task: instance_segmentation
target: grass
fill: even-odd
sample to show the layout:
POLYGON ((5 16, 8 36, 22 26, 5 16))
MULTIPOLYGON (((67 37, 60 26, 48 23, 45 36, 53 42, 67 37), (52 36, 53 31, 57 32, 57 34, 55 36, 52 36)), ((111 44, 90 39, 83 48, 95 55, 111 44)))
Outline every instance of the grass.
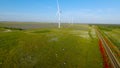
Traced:
POLYGON ((19 38, 21 34, 18 32, 14 32, 10 33, 0 33, 0 61, 2 64, 3 60, 4 58, 5 60, 5 58, 11 49, 18 45, 18 38, 19 38))
POLYGON ((32 32, 34 33, 47 33, 52 31, 49 30, 41 30, 37 31, 32 32))
POLYGON ((99 49, 98 45, 98 41, 97 37, 91 37, 93 36, 92 31, 91 32, 88 25, 82 25, 82 27, 78 27, 74 29, 73 28, 55 29, 36 29, 21 31, 16 31, 8 32, 0 31, 0 64, 1 62, 0 66, 3 68, 102 68, 102 60, 99 49), (86 37, 87 36, 89 37, 86 37))

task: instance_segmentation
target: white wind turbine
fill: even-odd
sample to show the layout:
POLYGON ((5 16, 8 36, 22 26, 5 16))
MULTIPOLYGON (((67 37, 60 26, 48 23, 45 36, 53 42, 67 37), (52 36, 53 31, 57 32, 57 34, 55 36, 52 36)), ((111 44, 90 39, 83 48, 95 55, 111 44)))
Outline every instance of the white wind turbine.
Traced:
POLYGON ((58 0, 57 1, 57 8, 58 12, 57 10, 58 20, 58 28, 62 27, 61 26, 61 12, 58 0))
POLYGON ((73 25, 74 21, 73 23, 73 18, 72 16, 72 20, 71 24, 73 25))

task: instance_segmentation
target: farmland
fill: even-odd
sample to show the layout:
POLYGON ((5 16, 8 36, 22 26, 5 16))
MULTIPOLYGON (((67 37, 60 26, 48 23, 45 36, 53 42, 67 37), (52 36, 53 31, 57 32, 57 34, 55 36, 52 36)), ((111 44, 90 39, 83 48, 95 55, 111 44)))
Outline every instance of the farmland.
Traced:
POLYGON ((27 24, 23 25, 23 23, 18 23, 16 24, 12 23, 12 25, 7 23, 1 23, 0 26, 1 26, 0 31, 0 67, 5 68, 103 68, 103 63, 101 55, 99 49, 98 43, 98 39, 92 26, 80 24, 70 25, 72 24, 62 24, 62 28, 60 29, 57 28, 56 24, 49 25, 43 24, 42 25, 37 23, 37 24, 27 24), (32 25, 36 25, 38 27, 33 26, 32 25))

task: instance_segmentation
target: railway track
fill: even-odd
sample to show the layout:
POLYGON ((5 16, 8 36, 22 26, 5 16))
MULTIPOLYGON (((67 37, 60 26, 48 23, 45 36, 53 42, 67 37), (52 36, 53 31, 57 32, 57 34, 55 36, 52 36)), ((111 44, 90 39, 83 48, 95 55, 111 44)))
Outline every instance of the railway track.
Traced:
POLYGON ((107 43, 101 34, 100 31, 99 32, 97 28, 96 30, 98 37, 102 42, 104 48, 108 57, 108 58, 110 61, 113 67, 114 68, 120 68, 120 64, 116 57, 112 51, 107 43))

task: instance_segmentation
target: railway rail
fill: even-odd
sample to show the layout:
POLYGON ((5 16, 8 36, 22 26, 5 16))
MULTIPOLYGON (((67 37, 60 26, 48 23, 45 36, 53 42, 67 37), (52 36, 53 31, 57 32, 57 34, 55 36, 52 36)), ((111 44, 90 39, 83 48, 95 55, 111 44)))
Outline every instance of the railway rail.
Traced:
POLYGON ((109 60, 110 60, 111 63, 113 68, 120 68, 120 62, 119 62, 114 54, 110 48, 108 44, 105 40, 100 31, 96 28, 96 32, 98 36, 98 37, 102 42, 104 48, 109 60))

